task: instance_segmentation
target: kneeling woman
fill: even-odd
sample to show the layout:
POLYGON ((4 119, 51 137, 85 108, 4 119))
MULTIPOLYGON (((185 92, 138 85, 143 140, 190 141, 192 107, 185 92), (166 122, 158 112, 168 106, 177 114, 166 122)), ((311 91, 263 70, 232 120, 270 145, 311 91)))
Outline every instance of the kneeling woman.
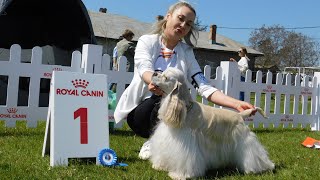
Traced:
MULTIPOLYGON (((134 60, 135 64, 133 80, 122 95, 116 107, 114 116, 117 123, 125 119, 132 130, 138 135, 148 139, 153 132, 155 126, 159 120, 157 117, 158 107, 163 91, 151 83, 151 76, 156 72, 161 73, 169 67, 179 68, 184 73, 186 79, 197 89, 198 93, 209 101, 222 106, 232 108, 238 111, 242 111, 246 109, 252 109, 254 106, 246 102, 235 99, 224 94, 210 85, 204 76, 196 59, 193 52, 193 45, 191 41, 191 37, 195 38, 198 34, 194 27, 194 23, 196 15, 194 8, 189 4, 185 2, 178 2, 170 7, 164 19, 159 21, 152 34, 141 36, 138 41, 136 48, 134 60)), ((149 145, 148 140, 140 150, 139 156, 144 159, 148 158, 149 145), (147 154, 144 156, 140 155, 147 154)))

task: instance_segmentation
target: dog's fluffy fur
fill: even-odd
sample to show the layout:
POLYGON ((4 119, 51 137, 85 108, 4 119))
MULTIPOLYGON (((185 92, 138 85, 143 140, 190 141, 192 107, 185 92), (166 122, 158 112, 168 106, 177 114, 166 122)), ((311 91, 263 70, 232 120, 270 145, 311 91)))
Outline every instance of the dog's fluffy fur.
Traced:
MULTIPOLYGON (((244 173, 259 173, 265 171, 274 169, 274 165, 270 160, 267 152, 257 139, 256 135, 245 125, 243 118, 250 116, 253 110, 247 110, 241 113, 239 113, 229 110, 216 108, 193 101, 189 91, 185 83, 184 75, 180 70, 172 68, 168 68, 165 72, 152 76, 152 82, 163 90, 164 94, 158 114, 160 121, 150 139, 151 143, 151 155, 150 160, 154 169, 168 171, 171 178, 176 179, 182 179, 196 177, 205 175, 206 170, 232 166, 244 173)), ((261 108, 258 112, 262 113, 261 108)))

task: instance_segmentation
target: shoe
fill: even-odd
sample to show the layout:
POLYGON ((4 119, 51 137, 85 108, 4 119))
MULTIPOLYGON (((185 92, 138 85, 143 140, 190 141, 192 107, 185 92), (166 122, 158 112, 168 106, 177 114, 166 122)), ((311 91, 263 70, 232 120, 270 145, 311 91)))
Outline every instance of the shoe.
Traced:
POLYGON ((146 160, 150 158, 151 154, 150 147, 151 143, 149 140, 145 142, 141 148, 140 152, 139 153, 139 158, 143 160, 146 160))

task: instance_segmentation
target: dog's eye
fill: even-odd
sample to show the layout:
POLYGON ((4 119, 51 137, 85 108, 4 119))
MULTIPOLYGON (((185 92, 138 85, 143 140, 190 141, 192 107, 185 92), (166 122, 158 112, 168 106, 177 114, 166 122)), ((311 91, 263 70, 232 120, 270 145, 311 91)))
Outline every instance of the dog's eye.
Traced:
POLYGON ((166 81, 167 79, 167 78, 164 74, 163 77, 166 81))
POLYGON ((154 72, 152 76, 157 76, 159 74, 156 72, 154 72))

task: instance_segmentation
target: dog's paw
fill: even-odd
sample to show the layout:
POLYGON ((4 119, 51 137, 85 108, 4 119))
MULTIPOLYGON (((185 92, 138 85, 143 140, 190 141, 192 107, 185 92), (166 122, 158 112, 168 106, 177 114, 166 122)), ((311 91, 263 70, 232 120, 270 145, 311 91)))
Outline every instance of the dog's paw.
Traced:
POLYGON ((146 160, 150 158, 151 156, 150 145, 150 141, 148 141, 144 143, 139 153, 139 158, 143 160, 146 160))
POLYGON ((151 157, 151 153, 149 149, 148 151, 140 151, 139 156, 140 159, 145 160, 149 159, 151 157))
POLYGON ((152 167, 154 169, 160 171, 165 171, 168 169, 164 167, 165 166, 157 165, 153 164, 152 167))
POLYGON ((173 172, 169 172, 169 174, 168 174, 171 179, 176 180, 185 180, 188 178, 183 175, 179 173, 173 172))

